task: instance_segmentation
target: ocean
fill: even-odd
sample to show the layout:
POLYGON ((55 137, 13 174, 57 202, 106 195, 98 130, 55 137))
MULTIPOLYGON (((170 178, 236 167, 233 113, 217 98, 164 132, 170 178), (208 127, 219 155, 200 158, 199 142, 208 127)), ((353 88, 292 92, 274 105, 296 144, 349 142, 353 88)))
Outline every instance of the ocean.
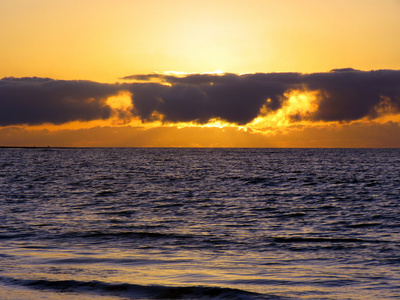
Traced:
POLYGON ((234 149, 208 148, 204 149, 174 148, 1 148, 0 154, 0 299, 222 299, 400 299, 400 149, 234 149))

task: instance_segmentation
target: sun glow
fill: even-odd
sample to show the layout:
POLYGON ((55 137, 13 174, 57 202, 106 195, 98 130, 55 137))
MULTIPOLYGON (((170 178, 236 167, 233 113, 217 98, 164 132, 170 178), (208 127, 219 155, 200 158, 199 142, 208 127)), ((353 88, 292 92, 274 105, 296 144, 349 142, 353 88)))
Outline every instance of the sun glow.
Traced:
POLYGON ((121 92, 114 96, 109 97, 106 102, 108 106, 115 110, 128 110, 132 108, 132 103, 131 99, 132 95, 130 92, 126 91, 121 91, 121 92))
POLYGON ((247 125, 255 131, 262 131, 267 128, 277 128, 286 127, 295 123, 302 123, 300 124, 308 123, 307 119, 317 110, 319 101, 318 92, 314 91, 304 91, 295 90, 285 93, 282 107, 274 112, 269 111, 265 105, 261 110, 260 115, 247 125))

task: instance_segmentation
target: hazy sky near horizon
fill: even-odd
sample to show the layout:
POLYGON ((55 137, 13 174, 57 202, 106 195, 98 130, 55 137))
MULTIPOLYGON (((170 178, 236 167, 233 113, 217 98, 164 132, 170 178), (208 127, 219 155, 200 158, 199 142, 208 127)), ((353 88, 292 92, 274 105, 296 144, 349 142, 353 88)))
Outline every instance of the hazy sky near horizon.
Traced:
POLYGON ((388 139, 387 132, 399 133, 400 79, 400 0, 337 0, 333 1, 305 0, 299 1, 235 0, 133 0, 1 0, 0 5, 0 55, 2 62, 0 72, 0 121, 0 145, 121 146, 180 146, 335 147, 400 147, 396 134, 388 139), (107 138, 110 131, 115 130, 116 136, 107 138), (278 79, 269 73, 280 73, 278 79))

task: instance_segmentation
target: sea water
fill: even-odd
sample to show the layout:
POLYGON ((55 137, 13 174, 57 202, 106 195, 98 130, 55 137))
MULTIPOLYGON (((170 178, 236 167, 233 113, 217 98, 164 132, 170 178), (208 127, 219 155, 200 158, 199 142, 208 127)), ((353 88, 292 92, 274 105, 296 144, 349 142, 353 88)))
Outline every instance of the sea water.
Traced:
POLYGON ((0 150, 0 299, 264 299, 399 299, 400 293, 400 149, 237 149, 117 148, 5 148, 0 150))

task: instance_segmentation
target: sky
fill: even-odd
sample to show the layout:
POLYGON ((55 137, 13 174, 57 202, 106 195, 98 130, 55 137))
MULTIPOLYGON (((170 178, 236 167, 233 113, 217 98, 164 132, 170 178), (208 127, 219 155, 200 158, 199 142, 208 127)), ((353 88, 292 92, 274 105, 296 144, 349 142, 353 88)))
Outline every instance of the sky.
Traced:
POLYGON ((400 0, 298 0, 273 1, 265 0, 79 0, 0 0, 0 146, 181 147, 400 147, 400 0))

